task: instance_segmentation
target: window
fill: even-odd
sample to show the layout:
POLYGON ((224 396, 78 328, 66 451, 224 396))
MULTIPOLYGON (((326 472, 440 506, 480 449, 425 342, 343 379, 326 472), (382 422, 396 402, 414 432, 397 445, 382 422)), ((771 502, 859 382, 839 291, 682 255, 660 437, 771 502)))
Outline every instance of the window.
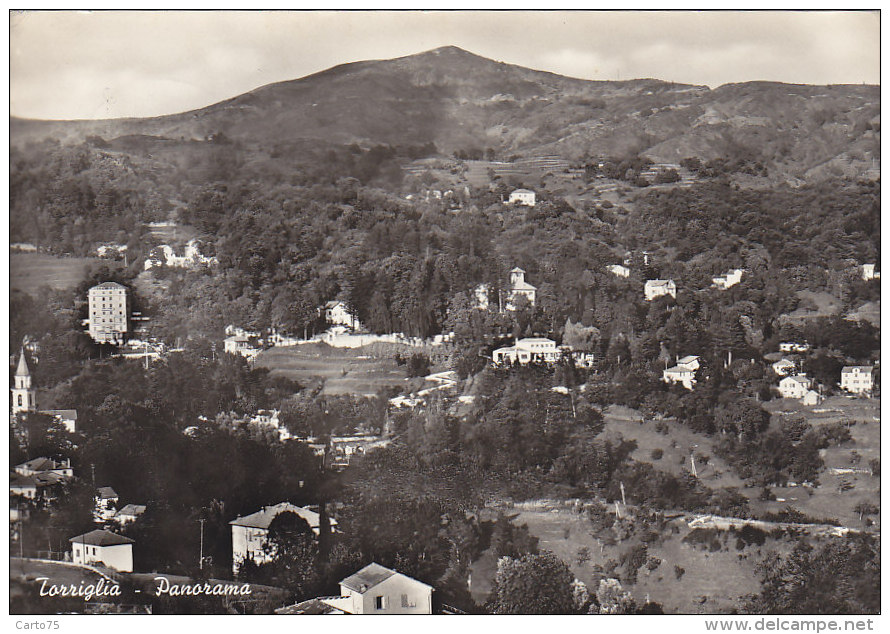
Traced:
POLYGON ((409 600, 408 594, 401 594, 401 607, 406 608, 412 608, 416 607, 416 602, 409 600))
POLYGON ((375 599, 375 609, 380 610, 381 610, 385 609, 386 605, 385 597, 383 596, 376 596, 375 599))
POLYGON ((18 405, 19 407, 23 406, 22 396, 20 393, 18 396, 18 405))

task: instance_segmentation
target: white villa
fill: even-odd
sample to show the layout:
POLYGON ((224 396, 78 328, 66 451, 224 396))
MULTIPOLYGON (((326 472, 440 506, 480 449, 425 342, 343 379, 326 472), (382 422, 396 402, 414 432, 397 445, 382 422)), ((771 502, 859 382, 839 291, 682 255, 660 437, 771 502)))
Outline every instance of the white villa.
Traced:
POLYGON ((324 597, 313 599, 275 610, 276 614, 433 614, 432 594, 434 590, 431 586, 373 562, 340 582, 340 597, 324 597))
POLYGON ((700 369, 699 357, 690 355, 677 360, 677 365, 663 370, 663 382, 670 384, 682 384, 687 390, 692 390, 696 382, 695 375, 696 370, 700 369))
POLYGON ((807 343, 785 342, 779 343, 779 350, 782 352, 798 352, 802 353, 810 350, 810 345, 807 343))
POLYGON ((511 192, 508 203, 512 205, 522 205, 532 207, 534 207, 536 203, 535 193, 533 191, 526 189, 518 189, 511 192))
POLYGON ((116 513, 113 519, 116 523, 122 526, 135 521, 146 511, 146 505, 127 504, 116 513))
POLYGON ((606 267, 607 270, 616 276, 624 278, 628 278, 630 274, 630 269, 625 266, 617 264, 613 264, 606 267))
POLYGON ((744 272, 743 269, 734 269, 722 276, 716 277, 713 278, 713 285, 720 290, 725 290, 739 283, 740 283, 742 276, 744 272))
POLYGON ((513 346, 496 349, 493 353, 492 359, 496 366, 508 363, 525 365, 532 362, 555 363, 559 361, 562 352, 557 348, 555 341, 547 338, 525 338, 517 340, 513 346))
POLYGON ((536 287, 530 284, 525 281, 525 271, 518 267, 516 267, 510 271, 510 294, 506 305, 506 309, 512 311, 516 310, 516 306, 514 302, 521 296, 526 298, 531 306, 534 306, 536 295, 536 287))
POLYGON ((873 368, 870 366, 845 366, 841 372, 841 380, 840 384, 841 388, 849 392, 857 394, 866 394, 871 392, 873 388, 873 368))
POLYGON ((810 390, 812 382, 804 373, 792 376, 787 376, 780 381, 778 387, 778 391, 783 398, 791 398, 800 399, 804 397, 810 390))
MULTIPOLYGON (((274 553, 268 553, 265 548, 267 541, 269 527, 274 519, 280 514, 286 512, 291 512, 296 514, 306 521, 313 533, 318 536, 320 532, 320 517, 318 513, 303 507, 299 507, 288 502, 282 502, 275 505, 265 507, 261 510, 247 516, 237 518, 229 522, 232 528, 233 570, 236 574, 244 561, 250 557, 257 565, 270 561, 274 558, 274 553)), ((331 531, 335 530, 337 523, 336 519, 330 518, 331 531)))
POLYGON ((784 358, 772 364, 771 366, 773 370, 777 375, 781 376, 785 376, 794 371, 797 365, 792 361, 786 358, 784 358))
POLYGON ((864 281, 868 281, 874 279, 880 279, 880 272, 875 270, 876 265, 872 263, 867 264, 863 264, 862 267, 861 276, 864 281))
POLYGON ((646 300, 649 301, 661 296, 669 295, 674 298, 676 298, 676 283, 672 280, 659 280, 647 280, 644 287, 644 295, 646 300))
POLYGON ((479 284, 473 291, 477 309, 483 310, 487 310, 489 306, 489 286, 485 284, 479 284))
POLYGON ((105 486, 97 489, 94 498, 94 508, 93 512, 94 522, 101 523, 112 520, 117 512, 117 505, 119 501, 119 497, 112 487, 105 486))
POLYGON ((326 321, 333 325, 340 325, 345 326, 354 330, 360 330, 362 326, 355 314, 351 311, 345 302, 341 301, 328 301, 324 308, 324 316, 326 321))
POLYGON ((813 390, 809 390, 801 399, 801 403, 805 406, 814 406, 818 404, 822 399, 821 395, 817 392, 813 390))
POLYGON ((98 564, 122 572, 133 572, 133 559, 132 548, 135 540, 104 530, 94 530, 87 533, 69 539, 72 545, 72 560, 75 564, 88 565, 98 564))
POLYGON ((225 338, 224 342, 224 351, 227 353, 240 355, 249 360, 256 356, 261 350, 260 346, 256 343, 254 339, 245 335, 236 335, 225 338))
POLYGON ((144 266, 144 270, 149 270, 156 267, 165 266, 177 268, 188 268, 205 264, 213 264, 217 262, 216 257, 207 257, 202 254, 199 241, 193 239, 188 242, 185 248, 183 256, 177 256, 174 249, 170 245, 164 244, 152 249, 145 261, 144 266))

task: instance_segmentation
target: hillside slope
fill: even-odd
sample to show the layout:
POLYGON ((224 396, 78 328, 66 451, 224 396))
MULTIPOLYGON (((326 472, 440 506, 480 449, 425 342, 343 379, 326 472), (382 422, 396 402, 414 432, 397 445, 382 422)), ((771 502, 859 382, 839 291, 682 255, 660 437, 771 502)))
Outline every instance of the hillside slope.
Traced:
POLYGON ((49 137, 76 143, 93 134, 110 140, 120 136, 143 135, 183 140, 202 139, 217 132, 248 146, 309 141, 342 144, 422 144, 432 140, 444 154, 461 149, 492 149, 501 157, 555 154, 571 159, 595 156, 644 154, 659 162, 676 162, 685 157, 743 157, 764 162, 775 175, 809 179, 843 176, 877 176, 879 165, 880 96, 878 86, 808 86, 761 82, 725 85, 713 90, 707 87, 676 84, 649 79, 616 82, 580 80, 493 61, 451 46, 402 58, 345 64, 296 80, 272 84, 196 111, 154 118, 87 121, 56 121, 10 120, 12 144, 49 137))

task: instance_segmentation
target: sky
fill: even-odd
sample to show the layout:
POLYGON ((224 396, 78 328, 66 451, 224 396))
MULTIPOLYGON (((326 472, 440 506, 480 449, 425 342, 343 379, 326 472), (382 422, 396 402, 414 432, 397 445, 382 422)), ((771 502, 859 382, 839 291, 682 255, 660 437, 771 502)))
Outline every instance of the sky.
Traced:
POLYGON ((764 80, 811 84, 880 83, 880 15, 876 12, 677 12, 524 12, 422 11, 400 12, 90 12, 63 11, 10 13, 10 113, 15 116, 44 119, 89 119, 155 116, 200 108, 273 82, 294 79, 346 62, 404 56, 451 44, 491 59, 584 79, 603 80, 650 78, 715 87, 725 83, 764 80))

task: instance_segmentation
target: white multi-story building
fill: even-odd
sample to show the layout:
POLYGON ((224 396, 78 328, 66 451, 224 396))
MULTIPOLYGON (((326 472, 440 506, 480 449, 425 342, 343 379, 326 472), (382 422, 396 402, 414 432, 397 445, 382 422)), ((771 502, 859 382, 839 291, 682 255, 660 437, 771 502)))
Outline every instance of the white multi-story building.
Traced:
POLYGON ((559 361, 562 352, 557 348, 555 341, 547 338, 524 338, 517 340, 513 346, 496 349, 493 353, 492 359, 495 364, 499 365, 507 363, 524 365, 532 362, 543 363, 555 363, 559 361))
POLYGON ((216 257, 209 257, 202 254, 200 242, 193 239, 188 242, 184 249, 183 256, 176 255, 175 250, 169 245, 163 244, 152 249, 144 264, 144 269, 149 270, 156 267, 164 266, 178 268, 189 268, 201 265, 209 265, 217 263, 216 257))
MULTIPOLYGON (((283 502, 272 506, 268 506, 259 511, 244 517, 239 517, 229 522, 232 528, 233 570, 236 574, 245 560, 250 559, 257 564, 261 564, 273 560, 276 553, 268 551, 267 547, 269 527, 274 519, 282 513, 293 512, 306 521, 313 533, 318 536, 320 532, 320 518, 319 514, 309 509, 296 506, 288 502, 283 502)), ((331 531, 335 530, 337 523, 332 517, 330 523, 331 531)))
POLYGON ((676 283, 672 280, 659 280, 647 280, 644 286, 644 295, 646 300, 649 301, 661 296, 669 295, 674 298, 676 298, 676 283))
POLYGON ((519 297, 524 297, 528 302, 530 306, 534 306, 536 297, 536 287, 526 282, 525 277, 526 272, 518 266, 510 271, 510 293, 505 308, 511 312, 517 309, 516 303, 519 297))
POLYGON ((859 394, 866 394, 871 392, 873 388, 873 368, 870 366, 845 366, 841 372, 841 380, 840 384, 841 388, 849 392, 859 394))
POLYGON ((88 293, 89 307, 89 336, 98 343, 106 343, 121 344, 126 341, 128 330, 129 307, 128 298, 128 289, 124 286, 115 282, 105 282, 89 289, 88 293))
POLYGON ((724 275, 713 278, 713 282, 714 286, 721 290, 725 290, 740 283, 742 276, 744 272, 743 269, 734 269, 724 275))
POLYGON ((333 325, 340 325, 345 326, 354 330, 360 330, 362 326, 356 315, 351 311, 345 302, 341 301, 328 301, 324 308, 324 316, 326 321, 333 325))
POLYGON ((508 203, 512 205, 522 205, 532 207, 534 207, 536 203, 536 197, 533 191, 526 189, 518 189, 511 192, 508 203))
POLYGON ((875 270, 876 269, 876 265, 872 263, 864 264, 862 266, 861 276, 864 281, 868 281, 874 279, 880 279, 880 272, 875 270))
POLYGON ((480 284, 474 288, 474 295, 476 307, 481 310, 487 310, 489 306, 489 286, 486 284, 480 284))
POLYGON ((804 397, 811 388, 812 382, 806 375, 802 374, 792 376, 788 376, 784 378, 779 382, 778 391, 783 398, 791 398, 800 399, 804 397))

